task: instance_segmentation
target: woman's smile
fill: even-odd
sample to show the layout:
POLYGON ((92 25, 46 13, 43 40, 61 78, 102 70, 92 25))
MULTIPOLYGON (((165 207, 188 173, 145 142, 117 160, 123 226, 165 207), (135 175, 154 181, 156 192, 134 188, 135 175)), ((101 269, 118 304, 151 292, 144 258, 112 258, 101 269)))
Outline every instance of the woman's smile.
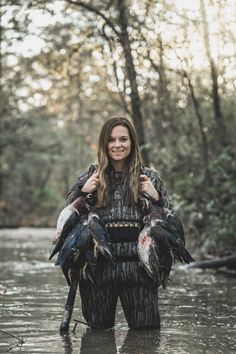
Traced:
POLYGON ((123 150, 114 150, 111 152, 118 154, 120 154, 125 151, 123 150))

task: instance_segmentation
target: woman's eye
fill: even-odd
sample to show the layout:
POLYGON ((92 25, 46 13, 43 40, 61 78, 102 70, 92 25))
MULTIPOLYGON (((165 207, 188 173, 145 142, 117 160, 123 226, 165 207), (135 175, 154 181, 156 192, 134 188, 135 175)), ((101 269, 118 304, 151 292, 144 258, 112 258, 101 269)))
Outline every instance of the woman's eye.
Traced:
MULTIPOLYGON (((120 142, 125 142, 129 139, 127 137, 124 137, 117 140, 120 142)), ((108 141, 110 143, 114 143, 116 140, 117 139, 109 138, 108 141)))

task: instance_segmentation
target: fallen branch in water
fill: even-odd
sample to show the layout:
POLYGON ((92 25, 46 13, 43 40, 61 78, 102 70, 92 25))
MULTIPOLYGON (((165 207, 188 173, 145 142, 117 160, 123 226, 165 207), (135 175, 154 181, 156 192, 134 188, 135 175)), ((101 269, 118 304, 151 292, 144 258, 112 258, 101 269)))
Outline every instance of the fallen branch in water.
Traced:
POLYGON ((0 333, 1 332, 10 336, 18 340, 20 343, 21 344, 25 343, 25 340, 22 338, 20 338, 13 334, 4 330, 0 329, 0 333))
POLYGON ((210 268, 215 268, 226 267, 230 269, 236 269, 236 255, 230 255, 232 256, 228 256, 216 259, 211 260, 207 260, 199 261, 193 263, 188 266, 188 268, 199 268, 203 269, 210 268))
POLYGON ((89 327, 89 326, 86 322, 74 319, 75 323, 74 327, 72 331, 72 333, 75 333, 75 329, 76 329, 78 323, 80 323, 89 327))

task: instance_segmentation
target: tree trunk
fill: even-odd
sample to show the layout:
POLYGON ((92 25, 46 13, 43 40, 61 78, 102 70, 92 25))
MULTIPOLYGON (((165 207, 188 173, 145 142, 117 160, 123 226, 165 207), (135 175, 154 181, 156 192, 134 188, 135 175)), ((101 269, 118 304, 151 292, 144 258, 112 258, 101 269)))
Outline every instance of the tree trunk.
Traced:
POLYGON ((119 20, 121 31, 120 38, 124 51, 126 65, 127 75, 130 82, 131 96, 132 118, 137 132, 139 143, 141 147, 143 160, 145 165, 149 165, 149 160, 147 151, 145 147, 146 142, 142 115, 141 110, 141 104, 137 86, 137 82, 136 73, 135 69, 131 50, 130 41, 127 28, 128 28, 128 12, 126 0, 118 0, 119 14, 119 20))
POLYGON ((208 145, 206 135, 204 131, 203 120, 203 118, 200 111, 199 103, 196 97, 193 85, 189 76, 185 70, 183 70, 183 74, 186 79, 187 79, 188 85, 190 92, 196 116, 197 116, 201 137, 202 143, 202 150, 204 165, 204 174, 205 180, 208 186, 210 183, 209 158, 208 147, 208 145))
POLYGON ((234 255, 230 255, 232 256, 228 256, 216 259, 211 260, 207 260, 195 262, 189 265, 188 268, 199 268, 203 269, 210 268, 215 268, 226 267, 230 269, 236 269, 236 256, 234 255))
POLYGON ((204 0, 200 0, 201 11, 203 27, 204 35, 204 40, 207 57, 208 58, 211 72, 212 88, 212 94, 213 106, 214 116, 216 124, 216 128, 219 141, 222 147, 227 145, 226 130, 224 119, 221 108, 221 99, 219 93, 218 78, 218 74, 216 65, 211 53, 210 40, 209 35, 209 31, 206 14, 204 0))
POLYGON ((118 0, 119 23, 121 31, 122 32, 118 32, 114 23, 110 20, 109 16, 104 15, 104 13, 100 11, 96 7, 91 4, 88 4, 82 1, 67 0, 68 3, 75 5, 80 6, 100 16, 105 22, 113 31, 118 38, 124 50, 125 59, 127 74, 130 83, 131 95, 130 93, 132 112, 132 119, 136 129, 137 133, 138 141, 141 148, 141 151, 144 164, 147 166, 149 165, 149 159, 146 144, 145 134, 143 122, 143 117, 141 111, 141 103, 138 91, 137 84, 136 73, 134 65, 133 60, 128 32, 128 12, 126 0, 118 0))

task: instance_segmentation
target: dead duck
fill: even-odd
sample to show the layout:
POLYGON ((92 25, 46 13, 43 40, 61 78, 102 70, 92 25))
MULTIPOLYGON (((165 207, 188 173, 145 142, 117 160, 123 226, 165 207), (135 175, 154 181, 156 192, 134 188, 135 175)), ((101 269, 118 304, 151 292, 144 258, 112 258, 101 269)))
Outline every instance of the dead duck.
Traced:
POLYGON ((57 253, 58 253, 62 246, 66 238, 70 232, 73 228, 79 221, 81 216, 88 213, 91 209, 91 205, 90 202, 91 196, 89 195, 85 197, 84 196, 80 196, 74 201, 62 210, 59 215, 57 222, 55 240, 53 243, 50 254, 49 260, 57 253))
POLYGON ((147 272, 154 282, 159 285, 162 284, 164 288, 170 273, 173 261, 177 260, 183 263, 189 263, 194 261, 193 259, 185 247, 184 238, 184 230, 180 219, 175 215, 166 211, 159 206, 150 204, 150 212, 144 219, 145 225, 138 238, 138 254, 141 262, 147 272))

